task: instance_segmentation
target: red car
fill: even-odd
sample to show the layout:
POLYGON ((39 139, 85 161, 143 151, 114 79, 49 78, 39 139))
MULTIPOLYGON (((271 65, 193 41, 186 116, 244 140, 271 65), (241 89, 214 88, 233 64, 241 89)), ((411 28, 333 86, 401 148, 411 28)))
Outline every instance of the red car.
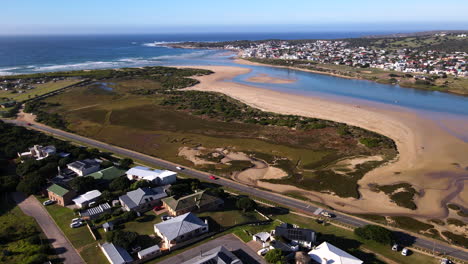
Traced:
POLYGON ((31 123, 27 123, 28 126, 32 126, 32 124, 31 123))
POLYGON ((215 175, 211 175, 208 177, 212 180, 217 180, 217 177, 213 176, 215 175))
POLYGON ((162 205, 161 206, 157 206, 153 208, 153 210, 158 211, 164 208, 162 205))

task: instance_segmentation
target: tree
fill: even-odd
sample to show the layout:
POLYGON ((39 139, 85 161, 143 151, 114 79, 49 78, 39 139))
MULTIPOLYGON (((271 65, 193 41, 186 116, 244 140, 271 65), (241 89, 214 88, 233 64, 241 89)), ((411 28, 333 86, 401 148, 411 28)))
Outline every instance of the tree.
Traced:
POLYGON ((132 164, 134 163, 132 159, 126 158, 120 160, 119 165, 120 167, 125 169, 129 169, 132 164))
POLYGON ((138 233, 134 232, 130 232, 118 230, 110 232, 106 235, 106 240, 115 244, 127 250, 130 250, 136 241, 138 237, 138 233))
POLYGON ((190 183, 191 186, 191 190, 194 191, 198 190, 200 183, 200 181, 199 180, 195 180, 190 183))
POLYGON ((129 188, 131 184, 130 180, 126 177, 119 177, 115 179, 109 184, 109 188, 114 191, 123 191, 129 188))
POLYGON ((187 183, 181 183, 172 185, 171 186, 169 189, 169 192, 171 196, 176 196, 178 197, 191 193, 191 185, 187 183))
POLYGON ((151 187, 151 182, 144 180, 139 180, 141 181, 137 181, 131 184, 130 189, 135 190, 139 188, 147 187, 151 187))
POLYGON ((252 210, 256 207, 256 205, 254 201, 248 197, 242 197, 236 201, 236 207, 240 209, 244 212, 252 210))
POLYGON ((101 168, 108 168, 113 166, 114 165, 111 161, 105 160, 100 164, 101 166, 101 168))
POLYGON ((393 236, 393 232, 383 227, 376 225, 365 225, 367 226, 360 227, 355 229, 354 232, 356 235, 364 239, 368 240, 372 240, 382 244, 392 244, 394 240, 393 236))
POLYGON ((97 184, 96 180, 92 177, 87 176, 83 176, 81 177, 77 177, 70 181, 69 183, 70 187, 78 193, 81 194, 96 189, 97 184))
POLYGON ((208 188, 206 192, 210 194, 219 198, 223 198, 222 199, 227 197, 227 193, 225 192, 223 188, 208 188))
POLYGON ((273 249, 269 251, 268 251, 265 256, 265 260, 269 263, 276 264, 280 264, 285 263, 285 259, 283 255, 283 253, 281 249, 273 249))

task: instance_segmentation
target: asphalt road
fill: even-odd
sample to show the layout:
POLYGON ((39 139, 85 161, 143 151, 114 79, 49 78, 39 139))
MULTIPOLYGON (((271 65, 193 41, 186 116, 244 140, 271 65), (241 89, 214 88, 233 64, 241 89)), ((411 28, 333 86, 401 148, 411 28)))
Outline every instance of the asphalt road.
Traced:
MULTIPOLYGON (((177 171, 176 167, 180 165, 143 154, 118 147, 77 135, 59 130, 40 125, 34 124, 32 128, 55 135, 98 148, 106 150, 122 156, 126 156, 136 160, 140 160, 155 166, 177 171)), ((219 178, 216 182, 217 184, 231 188, 235 190, 249 194, 281 205, 311 215, 319 208, 306 202, 257 189, 225 178, 219 178)), ((411 241, 413 245, 432 251, 443 253, 449 256, 468 261, 468 251, 459 248, 451 246, 445 243, 420 237, 416 237, 400 232, 400 237, 405 240, 411 241)), ((333 212, 335 215, 334 220, 354 227, 359 227, 370 223, 369 222, 347 215, 337 212, 333 212)), ((214 181, 209 178, 209 174, 189 168, 185 168, 182 172, 186 175, 207 181, 214 181)), ((28 127, 28 125, 24 122, 13 120, 4 120, 7 122, 28 127)))
POLYGON ((76 251, 69 241, 37 199, 33 196, 25 197, 25 195, 21 193, 14 193, 13 198, 23 212, 27 215, 34 217, 37 222, 50 242, 61 262, 68 264, 83 264, 85 263, 80 256, 76 251))

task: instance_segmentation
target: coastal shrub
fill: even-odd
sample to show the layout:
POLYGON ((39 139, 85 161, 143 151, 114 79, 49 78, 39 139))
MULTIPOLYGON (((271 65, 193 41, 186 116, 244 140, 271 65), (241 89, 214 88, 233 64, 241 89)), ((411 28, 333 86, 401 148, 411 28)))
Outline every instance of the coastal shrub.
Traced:
POLYGON ((281 264, 286 263, 285 256, 284 258, 283 253, 281 249, 272 249, 267 252, 265 256, 265 261, 266 259, 267 263, 276 264, 281 264))
POLYGON ((250 211, 254 209, 256 207, 256 203, 251 199, 248 197, 240 197, 236 202, 236 207, 240 209, 244 212, 250 211))
POLYGON ((359 142, 367 147, 372 148, 374 148, 378 146, 381 141, 380 139, 374 138, 361 138, 359 141, 359 142))
POLYGON ((452 243, 463 247, 466 248, 468 247, 468 237, 467 237, 463 235, 454 234, 454 233, 447 231, 443 231, 442 234, 452 243))
POLYGON ((372 240, 381 244, 391 244, 394 240, 393 236, 393 232, 383 227, 376 225, 365 225, 365 226, 357 228, 354 231, 355 234, 360 237, 367 240, 372 240))
POLYGON ((390 218, 395 222, 396 226, 400 228, 409 230, 418 233, 422 231, 425 231, 431 228, 434 228, 434 226, 430 224, 425 223, 410 217, 404 216, 395 216, 390 218))
POLYGON ((458 205, 454 204, 447 204, 447 207, 450 209, 457 211, 461 209, 458 205))
POLYGON ((448 220, 447 218, 447 224, 452 225, 454 225, 458 227, 462 227, 466 225, 467 224, 463 221, 458 219, 453 218, 449 218, 448 220))
POLYGON ((390 198, 393 202, 394 202, 399 206, 411 209, 412 210, 416 210, 417 208, 416 204, 413 202, 414 194, 415 193, 409 192, 398 192, 396 193, 391 195, 390 198))
POLYGON ((443 226, 445 225, 445 222, 443 220, 439 219, 430 219, 429 221, 438 225, 443 226))

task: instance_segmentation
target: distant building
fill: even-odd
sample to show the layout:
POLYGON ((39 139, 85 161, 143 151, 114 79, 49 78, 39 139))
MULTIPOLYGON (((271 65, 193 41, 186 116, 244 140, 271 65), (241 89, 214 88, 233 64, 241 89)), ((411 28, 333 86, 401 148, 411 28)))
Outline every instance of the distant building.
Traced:
POLYGON ((105 243, 101 245, 100 246, 103 253, 111 264, 125 264, 133 262, 133 259, 128 252, 124 249, 112 243, 105 243))
POLYGON ((75 191, 71 190, 69 190, 61 186, 56 184, 52 184, 51 186, 47 188, 48 196, 49 199, 57 202, 58 205, 65 206, 71 203, 73 199, 76 195, 75 191))
POLYGON ((108 203, 104 203, 95 207, 87 209, 83 211, 79 212, 79 213, 81 217, 82 218, 86 220, 92 220, 97 218, 102 214, 111 211, 111 207, 108 203))
POLYGON ((236 256, 231 252, 224 247, 223 246, 219 246, 219 247, 214 248, 206 252, 200 253, 200 255, 193 258, 193 259, 184 262, 181 264, 205 264, 209 263, 218 264, 243 264, 243 262, 236 256))
POLYGON ((202 220, 193 214, 188 212, 187 214, 181 215, 166 221, 154 225, 155 232, 158 236, 162 238, 164 247, 166 248, 170 248, 178 243, 196 238, 209 231, 209 227, 207 222, 202 220))
POLYGON ((217 197, 210 195, 204 191, 202 191, 193 194, 176 199, 172 196, 162 200, 164 208, 167 208, 169 215, 176 216, 184 214, 188 212, 200 212, 218 209, 224 204, 223 200, 217 197))
POLYGON ((338 248, 327 242, 323 242, 322 244, 313 249, 308 253, 312 260, 318 263, 323 264, 362 264, 363 261, 338 248))
POLYGON ((97 180, 106 181, 111 181, 126 174, 126 171, 113 166, 110 167, 87 175, 85 176, 92 177, 97 180))
POLYGON ((127 171, 126 173, 129 180, 146 180, 154 183, 160 185, 167 185, 175 183, 177 179, 176 180, 177 173, 172 171, 164 170, 153 170, 149 168, 141 166, 136 166, 127 171))
POLYGON ((24 152, 17 155, 21 158, 25 157, 26 158, 35 158, 36 160, 40 160, 46 158, 55 154, 56 150, 55 146, 48 146, 44 147, 40 145, 34 145, 31 149, 30 147, 28 152, 24 152))
POLYGON ((67 164, 67 168, 71 170, 77 174, 79 176, 83 176, 99 171, 100 167, 100 163, 93 159, 86 159, 81 161, 76 161, 69 164, 67 164))
POLYGON ((294 245, 299 245, 306 248, 310 249, 316 241, 316 234, 313 230, 293 227, 291 224, 283 223, 275 228, 274 235, 281 237, 289 241, 294 245))
POLYGON ((126 194, 119 197, 119 200, 124 210, 129 211, 144 212, 150 210, 156 206, 161 204, 161 199, 167 197, 167 195, 163 187, 150 188, 148 187, 143 187, 133 191, 127 192, 126 194))
POLYGON ((79 207, 77 208, 82 208, 86 207, 91 203, 95 201, 101 196, 101 192, 97 190, 92 190, 73 199, 73 202, 79 207))

